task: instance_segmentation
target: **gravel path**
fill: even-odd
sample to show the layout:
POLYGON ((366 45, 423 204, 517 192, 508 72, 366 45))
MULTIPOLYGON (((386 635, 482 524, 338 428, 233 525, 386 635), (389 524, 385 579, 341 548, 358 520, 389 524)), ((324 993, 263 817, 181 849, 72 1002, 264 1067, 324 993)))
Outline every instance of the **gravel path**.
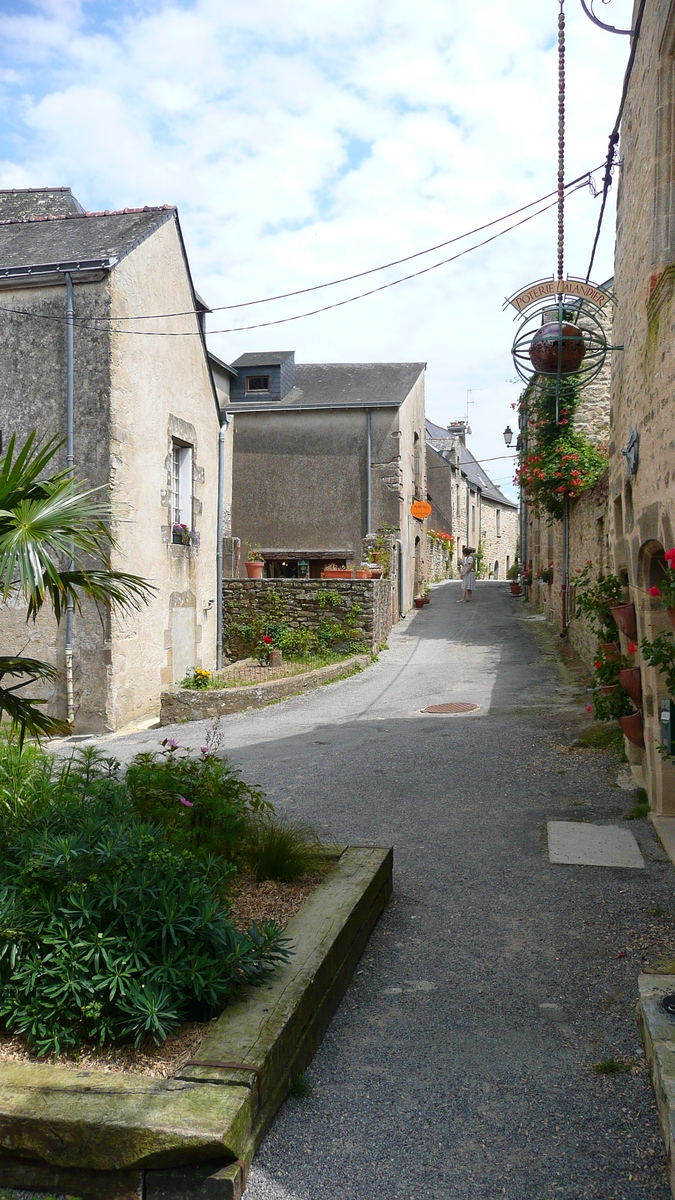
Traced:
MULTIPOLYGON (((575 690, 555 665, 555 640, 502 585, 478 584, 472 606, 456 606, 458 585, 435 587, 431 605, 393 630, 389 649, 363 675, 279 705, 223 721, 224 744, 250 781, 262 784, 279 810, 315 822, 336 840, 395 844, 395 895, 373 934, 352 984, 308 1073, 311 1095, 286 1102, 254 1160, 246 1200, 525 1200, 668 1200, 661 1138, 635 1021, 636 981, 642 958, 673 946, 675 873, 646 822, 621 822, 634 797, 616 786, 617 765, 609 755, 570 752, 568 746, 586 716, 575 690), (647 862, 646 871, 552 866, 545 853, 545 823, 549 818, 618 822, 635 832, 647 862), (477 701, 479 712, 462 718, 421 715, 422 707, 446 700, 477 701), (609 1057, 628 1059, 630 1073, 598 1076, 592 1064, 609 1057)), ((124 760, 165 733, 111 739, 110 749, 124 760)), ((203 724, 169 730, 184 744, 201 744, 203 724)))

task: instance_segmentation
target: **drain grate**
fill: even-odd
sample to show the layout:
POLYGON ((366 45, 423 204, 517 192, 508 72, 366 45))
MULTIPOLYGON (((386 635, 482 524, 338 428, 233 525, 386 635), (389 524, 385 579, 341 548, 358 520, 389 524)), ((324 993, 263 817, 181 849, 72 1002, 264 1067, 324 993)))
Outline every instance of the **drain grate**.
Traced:
POLYGON ((466 713, 477 710, 480 707, 474 703, 465 703, 454 702, 430 706, 424 709, 423 712, 437 714, 457 714, 466 713))

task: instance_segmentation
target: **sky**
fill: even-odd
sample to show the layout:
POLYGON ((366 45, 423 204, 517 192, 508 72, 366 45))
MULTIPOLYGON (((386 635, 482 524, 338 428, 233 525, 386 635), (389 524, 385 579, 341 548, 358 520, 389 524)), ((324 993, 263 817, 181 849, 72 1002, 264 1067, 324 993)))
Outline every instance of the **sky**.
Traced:
MULTIPOLYGON (((207 0, 178 4, 159 1, 0 0, 0 187, 69 186, 87 210, 177 203, 196 289, 210 306, 231 305, 321 284, 389 262, 454 238, 555 190, 557 166, 557 0, 207 0)), ((516 326, 502 302, 528 282, 552 275, 556 260, 556 216, 554 208, 492 242, 426 275, 319 315, 267 328, 209 335, 211 350, 229 362, 245 351, 294 349, 297 361, 426 361, 427 415, 442 426, 469 414, 471 448, 503 490, 515 495, 502 434, 519 391, 510 352, 516 326)), ((565 0, 567 48, 566 180, 602 164, 619 103, 629 39, 602 32, 586 18, 578 0, 565 0)), ((403 266, 293 299, 211 314, 208 327, 214 331, 292 316, 351 296, 441 260, 490 236, 490 230, 403 266)), ((600 203, 586 187, 568 199, 565 272, 585 277, 600 203)), ((592 276, 597 283, 612 275, 615 211, 611 197, 592 276)), ((595 0, 601 18, 616 27, 630 24, 631 0, 595 0)))

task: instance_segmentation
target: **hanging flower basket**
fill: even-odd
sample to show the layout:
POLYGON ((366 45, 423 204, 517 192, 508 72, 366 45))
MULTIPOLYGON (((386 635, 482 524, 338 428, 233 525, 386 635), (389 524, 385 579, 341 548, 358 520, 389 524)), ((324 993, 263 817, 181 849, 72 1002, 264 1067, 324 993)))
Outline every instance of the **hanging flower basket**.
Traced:
POLYGON ((632 641, 637 640, 637 630, 635 605, 630 603, 611 608, 611 612, 616 624, 621 632, 632 641))
POLYGON ((621 658, 620 645, 615 642, 610 642, 608 643, 600 643, 599 648, 605 659, 609 661, 615 661, 621 658))
POLYGON ((645 749, 645 745, 643 733, 643 728, 642 713, 638 710, 637 712, 624 716, 618 718, 618 722, 626 738, 633 744, 641 749, 645 749))
POLYGON ((642 708, 642 698, 641 669, 637 667, 620 670, 618 676, 619 683, 625 690, 637 708, 642 708))

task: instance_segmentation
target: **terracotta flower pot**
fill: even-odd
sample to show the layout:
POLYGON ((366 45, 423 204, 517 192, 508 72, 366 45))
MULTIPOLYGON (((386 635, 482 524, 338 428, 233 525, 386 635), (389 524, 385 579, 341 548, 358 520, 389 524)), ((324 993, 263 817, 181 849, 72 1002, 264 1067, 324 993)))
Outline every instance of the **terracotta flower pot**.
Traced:
POLYGON ((510 581, 510 590, 512 595, 516 596, 520 595, 520 584, 516 581, 510 581))
POLYGON ((424 596, 423 599, 425 604, 429 604, 430 602, 430 596, 424 596))
POLYGON ((327 568, 323 572, 323 577, 327 579, 352 579, 352 573, 351 569, 327 568))
POLYGON ((259 579, 263 577, 264 567, 265 565, 263 561, 246 561, 245 566, 248 578, 259 579))
POLYGON ((415 597, 414 603, 416 608, 421 609, 424 607, 424 597, 415 597))
POLYGON ((381 578, 383 574, 383 567, 378 564, 371 564, 370 571, 372 578, 381 578))
POLYGON ((605 659, 612 661, 617 661, 620 657, 620 648, 619 644, 615 642, 603 643, 599 644, 599 648, 605 659))
POLYGON ((636 708, 642 708, 642 702, 641 669, 638 667, 621 670, 618 675, 619 684, 625 689, 636 708))
POLYGON ((569 374, 578 370, 585 355, 586 349, 581 329, 574 324, 564 323, 561 330, 557 321, 543 325, 532 338, 529 355, 533 365, 538 372, 546 374, 557 373, 559 350, 561 354, 561 374, 569 374))
POLYGON ((367 579, 371 578, 371 571, 367 568, 357 568, 354 576, 358 579, 367 579))
POLYGON ((618 718, 618 722, 626 738, 633 744, 642 749, 645 748, 643 729, 642 715, 640 711, 624 716, 618 718))
POLYGON ((670 607, 665 610, 672 626, 675 630, 675 608, 670 608, 670 607))
POLYGON ((609 685, 601 685, 600 690, 605 694, 610 694, 616 691, 618 686, 617 684, 613 684, 609 685))
POLYGON ((630 603, 611 608, 612 615, 620 631, 633 642, 637 639, 637 631, 635 607, 634 603, 630 603))

